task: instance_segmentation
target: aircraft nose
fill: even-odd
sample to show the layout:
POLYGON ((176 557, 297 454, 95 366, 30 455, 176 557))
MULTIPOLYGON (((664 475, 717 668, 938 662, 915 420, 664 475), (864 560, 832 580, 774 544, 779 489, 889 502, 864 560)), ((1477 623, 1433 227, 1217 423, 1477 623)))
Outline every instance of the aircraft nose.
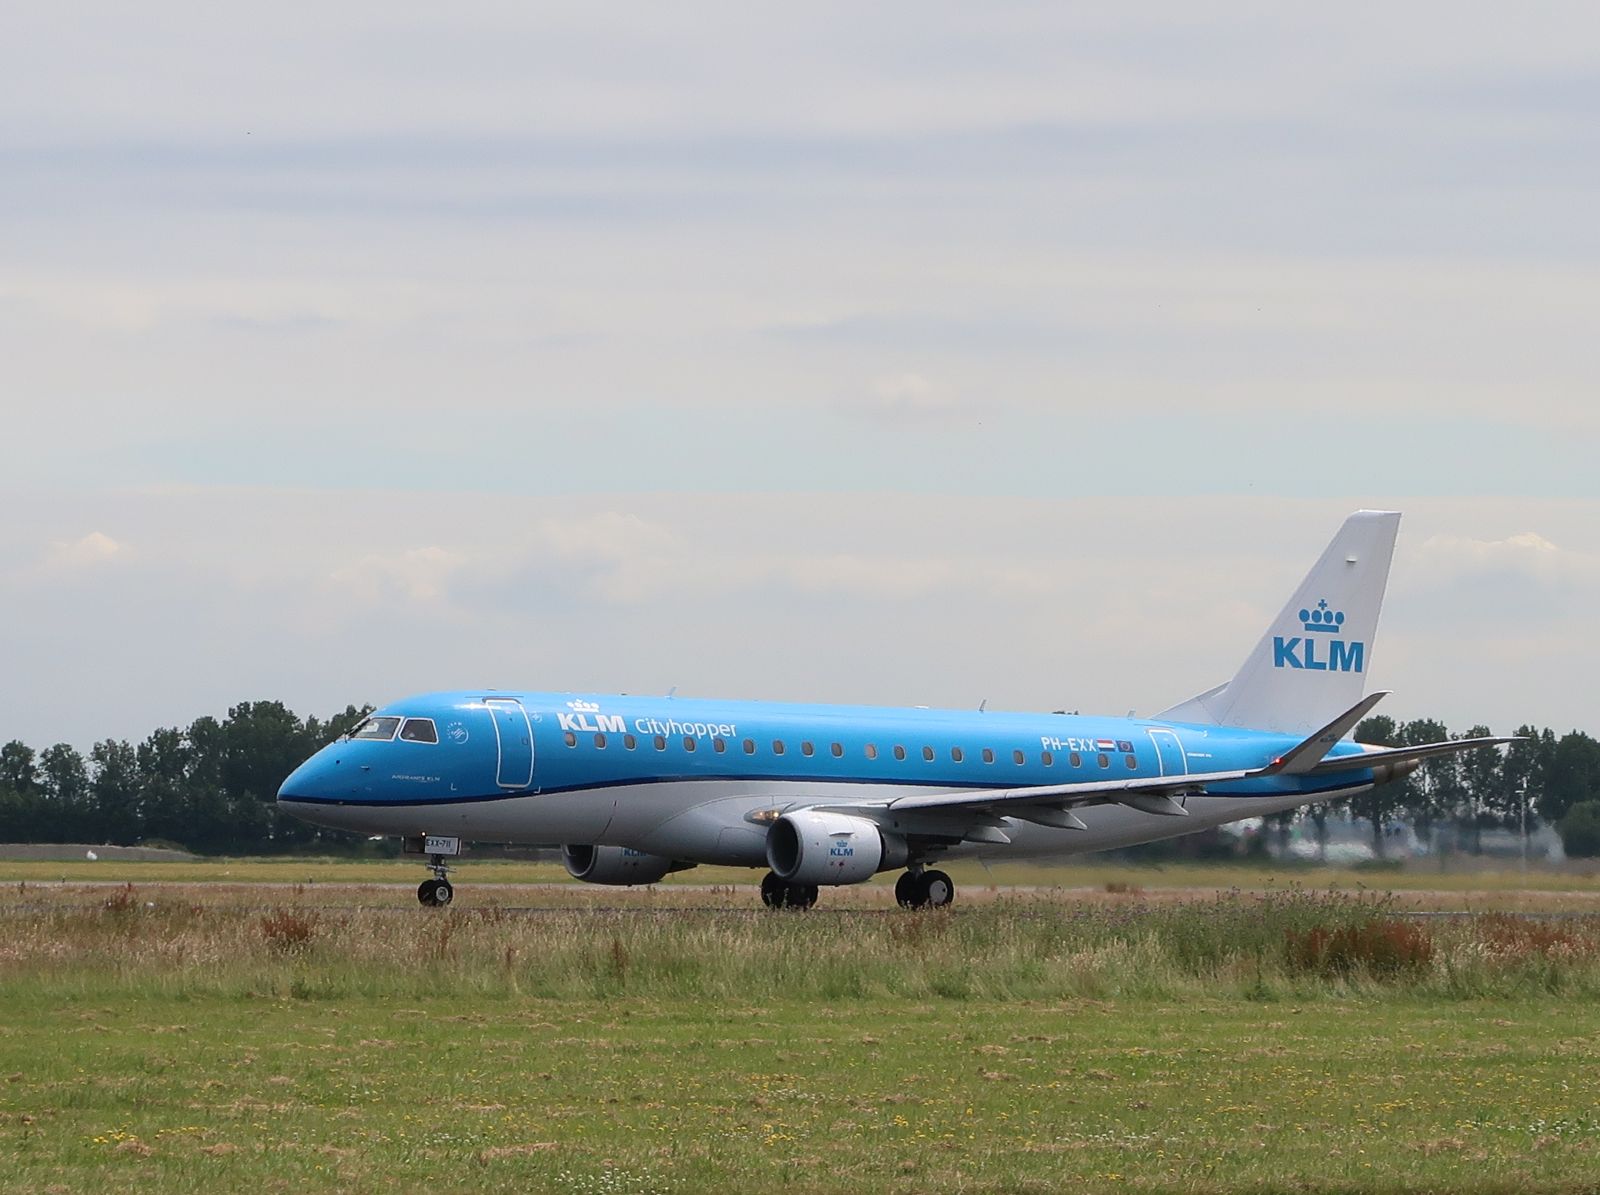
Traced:
POLYGON ((319 753, 298 766, 282 783, 277 795, 277 802, 282 805, 325 799, 334 795, 336 762, 319 753))

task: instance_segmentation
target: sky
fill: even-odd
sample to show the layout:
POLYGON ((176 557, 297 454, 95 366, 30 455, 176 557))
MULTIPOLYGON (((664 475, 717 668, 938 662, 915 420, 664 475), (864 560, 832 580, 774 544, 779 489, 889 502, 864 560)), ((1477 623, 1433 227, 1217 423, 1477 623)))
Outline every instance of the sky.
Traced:
POLYGON ((310 714, 442 688, 483 687, 1151 713, 1228 677, 1347 512, 1365 506, 1406 512, 1370 683, 1395 690, 1384 711, 1507 732, 1523 722, 1600 732, 1600 469, 1600 13, 1587 4, 1187 5, 696 3, 668 6, 334 3, 300 9, 156 3, 23 3, 0 40, 0 740, 87 745, 271 698, 310 714))

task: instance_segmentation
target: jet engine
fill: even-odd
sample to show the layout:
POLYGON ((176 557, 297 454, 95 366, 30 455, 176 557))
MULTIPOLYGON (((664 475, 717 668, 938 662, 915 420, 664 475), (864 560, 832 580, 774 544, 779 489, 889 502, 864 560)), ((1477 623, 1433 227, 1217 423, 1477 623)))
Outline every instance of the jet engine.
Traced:
POLYGON ((694 863, 674 860, 624 847, 568 844, 562 847, 563 864, 571 876, 585 882, 608 885, 654 884, 669 873, 694 867, 694 863))
POLYGON ((805 810, 783 815, 773 822, 768 832, 766 850, 770 868, 781 880, 798 885, 843 885, 865 881, 878 871, 903 866, 907 857, 907 845, 898 838, 884 835, 878 824, 868 819, 844 814, 805 810))

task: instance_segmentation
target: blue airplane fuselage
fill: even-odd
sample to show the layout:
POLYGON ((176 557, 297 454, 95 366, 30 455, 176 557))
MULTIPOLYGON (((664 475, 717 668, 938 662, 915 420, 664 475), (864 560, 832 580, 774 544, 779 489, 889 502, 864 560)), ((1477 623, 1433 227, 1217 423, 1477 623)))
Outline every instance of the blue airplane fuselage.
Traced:
MULTIPOLYGON (((1215 726, 1093 716, 724 701, 563 693, 467 691, 422 695, 390 704, 368 719, 389 732, 383 738, 343 738, 320 751, 286 780, 279 801, 299 816, 330 827, 403 836, 443 834, 478 840, 613 845, 694 862, 760 865, 770 818, 791 805, 891 799, 911 791, 944 793, 1259 769, 1299 742, 1296 736, 1215 726)), ((1008 854, 1074 853, 1178 834, 1358 790, 1373 780, 1354 743, 1334 745, 1328 758, 1353 757, 1351 770, 1315 776, 1267 776, 1218 785, 1185 800, 1187 817, 1164 817, 1114 803, 1079 810, 1087 829, 1060 829, 1007 819, 1008 854)), ((979 841, 951 848, 957 855, 985 850, 979 841)))

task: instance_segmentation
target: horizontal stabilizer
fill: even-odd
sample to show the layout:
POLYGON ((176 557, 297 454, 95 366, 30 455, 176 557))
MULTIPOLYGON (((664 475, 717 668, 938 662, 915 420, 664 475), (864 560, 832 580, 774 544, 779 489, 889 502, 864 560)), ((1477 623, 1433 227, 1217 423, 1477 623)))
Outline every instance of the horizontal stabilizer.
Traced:
POLYGON ((1498 746, 1523 741, 1519 736, 1487 737, 1453 740, 1415 746, 1370 750, 1359 756, 1344 756, 1323 760, 1311 769, 1311 774, 1316 774, 1422 761, 1431 758, 1484 747, 1498 746))
POLYGON ((1266 774, 1303 775, 1313 771, 1335 744, 1351 732, 1360 722, 1390 691, 1378 691, 1362 700, 1291 750, 1274 760, 1266 770, 1266 774))

